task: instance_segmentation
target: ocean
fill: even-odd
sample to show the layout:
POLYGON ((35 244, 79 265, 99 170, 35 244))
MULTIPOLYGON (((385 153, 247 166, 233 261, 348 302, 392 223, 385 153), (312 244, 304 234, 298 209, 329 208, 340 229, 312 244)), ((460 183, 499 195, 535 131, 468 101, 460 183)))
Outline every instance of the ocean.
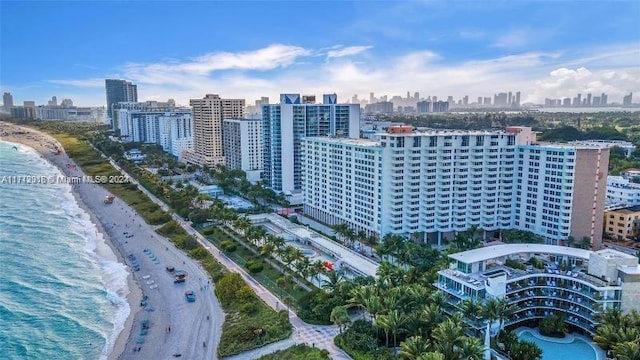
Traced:
POLYGON ((71 186, 67 184, 15 184, 16 176, 54 176, 61 175, 58 169, 43 159, 33 149, 0 141, 0 359, 106 359, 123 327, 130 310, 126 297, 129 291, 125 266, 119 263, 86 212, 80 208, 71 193, 71 186))

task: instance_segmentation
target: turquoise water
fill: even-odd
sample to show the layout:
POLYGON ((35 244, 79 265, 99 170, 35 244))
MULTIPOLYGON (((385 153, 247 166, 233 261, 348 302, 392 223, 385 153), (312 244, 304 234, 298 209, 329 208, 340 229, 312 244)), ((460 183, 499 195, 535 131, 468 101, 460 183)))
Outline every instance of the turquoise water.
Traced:
POLYGON ((78 206, 70 192, 70 184, 10 184, 12 175, 46 176, 61 175, 56 168, 41 158, 31 149, 19 145, 17 150, 10 144, 0 141, 0 359, 105 359, 130 312, 124 296, 128 293, 126 281, 127 274, 123 265, 118 263, 87 214, 78 206))
POLYGON ((534 343, 540 347, 543 351, 542 360, 567 360, 571 359, 590 360, 596 360, 596 354, 592 346, 582 340, 577 338, 572 343, 559 343, 543 340, 536 337, 528 331, 524 331, 518 336, 520 340, 522 340, 534 343))

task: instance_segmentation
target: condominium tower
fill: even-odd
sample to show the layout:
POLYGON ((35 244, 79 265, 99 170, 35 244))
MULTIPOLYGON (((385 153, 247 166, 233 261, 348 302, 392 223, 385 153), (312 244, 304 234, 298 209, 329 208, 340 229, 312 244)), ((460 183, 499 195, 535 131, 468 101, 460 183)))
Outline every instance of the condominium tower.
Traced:
POLYGON ((572 236, 577 239, 588 237, 596 249, 600 248, 603 206, 606 193, 606 174, 608 163, 608 149, 581 145, 535 144, 535 136, 530 128, 514 127, 499 131, 475 131, 443 130, 415 131, 409 126, 392 126, 375 141, 360 139, 308 138, 303 141, 303 168, 304 212, 330 225, 345 223, 356 229, 380 236, 390 233, 407 234, 421 233, 425 241, 441 242, 443 238, 451 238, 457 232, 476 226, 484 230, 487 238, 495 237, 500 229, 523 229, 542 236, 550 243, 556 244, 572 236))
POLYGON ((243 170, 246 174, 247 180, 254 182, 260 181, 264 165, 263 157, 262 124, 262 119, 225 119, 223 122, 223 143, 226 165, 227 169, 238 169, 243 170))
POLYGON ((245 99, 222 99, 218 94, 208 94, 202 99, 191 99, 190 104, 193 110, 194 130, 194 151, 188 154, 185 160, 192 163, 203 166, 225 165, 225 160, 223 150, 222 123, 224 119, 232 119, 243 118, 245 103, 245 99))
POLYGON ((118 128, 113 112, 113 105, 122 102, 137 102, 137 87, 138 86, 124 80, 112 79, 106 79, 105 84, 107 108, 107 116, 113 129, 118 128))
MULTIPOLYGON (((640 309, 640 268, 637 257, 610 249, 592 251, 562 246, 531 244, 505 244, 485 247, 449 255, 451 267, 439 271, 435 286, 447 296, 449 302, 444 311, 451 313, 461 309, 462 301, 468 299, 482 303, 490 298, 505 299, 515 310, 505 321, 505 325, 512 326, 531 320, 538 320, 552 314, 561 315, 568 325, 593 334, 599 322, 599 313, 612 309, 620 309, 624 313, 640 309)), ((465 320, 478 334, 485 326, 485 322, 478 318, 465 320)))
POLYGON ((301 144, 304 137, 315 136, 341 138, 359 138, 359 126, 360 108, 359 104, 337 104, 337 98, 335 94, 323 95, 323 104, 303 103, 299 94, 280 94, 280 104, 264 105, 262 114, 264 147, 264 175, 266 184, 274 190, 289 196, 289 201, 293 204, 300 204, 302 200, 302 163, 301 144))

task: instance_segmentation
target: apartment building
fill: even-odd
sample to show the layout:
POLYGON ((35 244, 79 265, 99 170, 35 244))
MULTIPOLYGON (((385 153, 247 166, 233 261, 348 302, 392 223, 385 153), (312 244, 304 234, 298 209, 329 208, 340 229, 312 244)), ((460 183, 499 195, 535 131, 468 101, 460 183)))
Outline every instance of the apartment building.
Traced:
POLYGON ((619 208, 640 205, 640 183, 632 182, 627 178, 622 176, 607 176, 607 186, 606 205, 610 208, 619 208))
POLYGON ((479 131, 439 130, 415 131, 409 126, 390 126, 378 141, 313 137, 302 141, 304 206, 305 213, 331 225, 345 223, 356 229, 380 236, 390 233, 407 235, 421 233, 425 241, 441 243, 443 238, 451 238, 455 233, 476 226, 484 230, 486 238, 493 238, 500 229, 522 229, 541 235, 550 243, 556 244, 571 235, 577 238, 588 236, 596 249, 601 246, 602 215, 605 191, 603 172, 607 169, 608 149, 588 146, 534 145, 535 137, 530 128, 513 127, 500 131, 479 131))
POLYGON ((124 80, 114 79, 105 79, 105 87, 107 110, 107 116, 113 129, 120 127, 114 115, 114 105, 121 102, 138 102, 137 89, 137 85, 131 83, 124 80))
MULTIPOLYGON (((640 268, 637 257, 610 249, 592 251, 561 246, 532 244, 505 244, 485 247, 449 255, 452 261, 449 268, 438 271, 438 280, 434 285, 448 296, 447 312, 451 313, 460 309, 461 302, 468 299, 483 302, 491 298, 506 298, 516 309, 513 315, 505 321, 505 325, 516 325, 526 321, 540 319, 553 314, 564 314, 568 324, 594 334, 598 321, 598 313, 615 307, 626 313, 632 310, 640 310, 640 268)), ((467 319, 468 324, 479 333, 486 325, 481 320, 467 319)))
POLYGON ((624 208, 604 211, 604 233, 610 237, 615 239, 622 240, 629 238, 635 238, 640 236, 640 206, 635 206, 624 208))
POLYGON ((323 95, 323 104, 316 104, 308 100, 304 102, 299 94, 281 94, 279 104, 267 105, 263 106, 262 118, 264 155, 264 178, 267 185, 275 191, 284 193, 292 204, 302 204, 302 164, 301 145, 303 137, 326 137, 359 138, 359 128, 360 108, 359 104, 338 104, 336 94, 323 95))
POLYGON ((225 119, 223 122, 223 143, 226 165, 227 169, 240 169, 245 172, 248 180, 254 183, 260 181, 264 166, 263 155, 262 126, 262 119, 225 119))
MULTIPOLYGON (((121 140, 125 142, 131 142, 154 143, 160 145, 164 150, 179 158, 182 157, 183 152, 193 150, 193 125, 191 108, 160 108, 152 107, 147 108, 132 110, 124 108, 114 110, 114 115, 118 122, 121 140)), ((139 108, 136 105, 130 107, 139 108)))
POLYGON ((222 125, 223 119, 235 119, 244 117, 245 99, 222 99, 218 94, 208 94, 202 99, 191 99, 190 104, 193 110, 194 130, 194 150, 185 154, 185 161, 203 166, 206 165, 212 167, 216 165, 225 165, 225 159, 223 149, 222 130, 222 125))

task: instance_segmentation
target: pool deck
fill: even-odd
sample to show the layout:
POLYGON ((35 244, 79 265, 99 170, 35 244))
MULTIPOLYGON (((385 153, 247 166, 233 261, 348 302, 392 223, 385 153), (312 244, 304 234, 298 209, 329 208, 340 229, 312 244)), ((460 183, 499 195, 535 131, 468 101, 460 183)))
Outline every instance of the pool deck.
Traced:
POLYGON ((303 241, 308 241, 311 246, 325 253, 334 258, 337 264, 343 263, 351 270, 362 275, 375 277, 379 264, 374 261, 331 240, 302 226, 295 224, 280 216, 275 214, 259 214, 247 217, 255 224, 266 223, 270 223, 284 232, 289 234, 303 241))
POLYGON ((562 344, 568 344, 573 343, 576 339, 581 340, 587 343, 594 351, 596 355, 596 360, 606 360, 606 355, 605 351, 596 345, 590 337, 581 334, 575 333, 569 333, 563 338, 557 338, 545 336, 539 333, 537 329, 525 327, 520 327, 514 330, 519 339, 521 333, 528 332, 533 336, 539 339, 544 341, 557 343, 562 344))

